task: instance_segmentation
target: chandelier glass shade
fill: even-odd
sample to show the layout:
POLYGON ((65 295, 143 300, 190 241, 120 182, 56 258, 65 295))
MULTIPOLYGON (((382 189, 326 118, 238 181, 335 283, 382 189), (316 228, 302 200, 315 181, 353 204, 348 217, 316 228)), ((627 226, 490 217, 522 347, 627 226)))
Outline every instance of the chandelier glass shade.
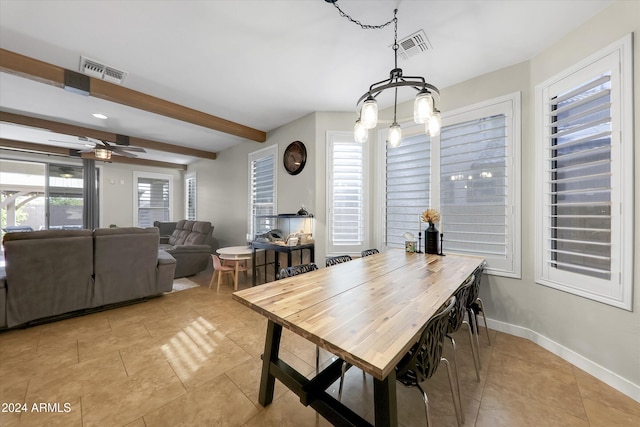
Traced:
POLYGON ((94 152, 96 159, 103 160, 110 160, 111 158, 111 151, 107 149, 101 148, 96 148, 95 147, 94 152))

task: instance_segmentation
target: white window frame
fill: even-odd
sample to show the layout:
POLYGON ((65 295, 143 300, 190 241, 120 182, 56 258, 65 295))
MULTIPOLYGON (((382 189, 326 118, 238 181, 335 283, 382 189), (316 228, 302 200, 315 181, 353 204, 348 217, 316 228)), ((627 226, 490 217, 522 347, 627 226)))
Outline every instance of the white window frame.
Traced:
POLYGON ((326 174, 327 178, 326 207, 327 228, 326 239, 327 256, 344 255, 359 255, 362 250, 369 248, 369 184, 369 150, 366 144, 362 144, 362 204, 361 209, 362 214, 360 218, 362 229, 362 241, 357 245, 339 245, 332 241, 333 219, 332 203, 333 201, 333 157, 334 144, 338 142, 342 143, 351 142, 355 145, 360 145, 354 141, 352 132, 338 131, 328 131, 326 134, 326 174))
POLYGON ((139 203, 138 196, 138 182, 139 178, 162 179, 169 181, 169 222, 173 217, 173 205, 174 201, 173 180, 173 176, 168 174, 162 174, 138 171, 133 171, 133 224, 137 227, 139 223, 138 220, 139 203))
MULTIPOLYGON (((514 93, 443 113, 442 128, 449 126, 500 114, 505 115, 506 133, 506 148, 507 152, 506 167, 507 194, 506 207, 506 257, 494 257, 487 255, 483 255, 487 262, 486 273, 494 275, 520 279, 522 275, 521 248, 521 128, 521 92, 514 93)), ((440 186, 442 178, 440 174, 440 136, 434 138, 434 144, 438 152, 436 156, 438 166, 437 174, 432 181, 432 186, 438 190, 432 192, 435 206, 440 206, 440 186)), ((444 248, 446 252, 446 233, 444 233, 444 248)), ((445 225, 447 218, 443 218, 445 225)))
POLYGON ((248 208, 247 229, 248 237, 254 238, 253 221, 253 204, 254 206, 252 195, 252 162, 271 156, 273 156, 273 211, 274 215, 277 214, 277 185, 278 169, 277 165, 278 157, 278 146, 274 144, 259 150, 249 153, 248 158, 248 208))
POLYGON ((633 268, 633 238, 633 220, 634 216, 633 199, 634 194, 633 173, 633 124, 632 35, 629 34, 565 70, 537 85, 535 90, 536 168, 535 182, 536 218, 535 281, 540 284, 627 310, 632 310, 633 268), (549 121, 550 99, 564 90, 581 85, 600 73, 611 71, 611 233, 611 280, 595 278, 586 275, 550 268, 546 255, 549 238, 549 221, 546 183, 549 170, 547 166, 548 148, 551 142, 549 121))
POLYGON ((190 220, 196 220, 197 216, 197 176, 196 172, 185 173, 184 180, 184 215, 185 219, 190 220), (194 195, 193 201, 194 217, 192 218, 189 217, 189 184, 190 180, 194 182, 194 195))

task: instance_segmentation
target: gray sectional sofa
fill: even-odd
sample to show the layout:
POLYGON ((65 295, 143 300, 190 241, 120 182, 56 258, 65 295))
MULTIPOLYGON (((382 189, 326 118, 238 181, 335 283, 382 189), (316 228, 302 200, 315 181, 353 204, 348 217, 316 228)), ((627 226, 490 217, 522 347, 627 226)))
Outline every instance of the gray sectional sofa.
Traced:
POLYGON ((194 275, 208 268, 211 257, 212 250, 212 233, 214 228, 210 222, 204 221, 179 220, 176 224, 173 231, 169 237, 160 239, 160 248, 173 256, 176 260, 176 267, 174 277, 177 278, 194 275))
POLYGON ((6 266, 0 270, 0 328, 11 328, 39 320, 81 310, 91 309, 161 294, 172 290, 173 279, 176 263, 172 256, 158 248, 159 236, 157 228, 135 228, 131 227, 89 230, 52 230, 5 234, 3 241, 5 253, 6 266))

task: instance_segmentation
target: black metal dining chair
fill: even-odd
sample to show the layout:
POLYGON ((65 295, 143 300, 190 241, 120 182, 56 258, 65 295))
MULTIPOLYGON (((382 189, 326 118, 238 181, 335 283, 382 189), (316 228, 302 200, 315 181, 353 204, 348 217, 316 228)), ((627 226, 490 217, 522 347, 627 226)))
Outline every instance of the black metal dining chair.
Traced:
MULTIPOLYGON (((281 269, 279 277, 280 279, 284 278, 291 277, 306 273, 312 271, 318 270, 317 264, 313 263, 303 264, 281 269)), ((316 376, 319 372, 319 346, 316 345, 316 358, 315 362, 316 372, 316 376)))
POLYGON ((336 265, 342 263, 347 262, 352 260, 352 257, 349 255, 339 255, 341 256, 337 256, 331 257, 326 259, 326 267, 328 267, 336 265))
POLYGON ((430 419, 428 397, 421 385, 421 383, 431 378, 438 368, 442 361, 446 366, 458 427, 462 424, 461 406, 456 400, 455 387, 449 362, 442 354, 444 342, 448 327, 450 314, 456 303, 456 298, 452 297, 443 308, 428 321, 418 341, 399 362, 395 369, 397 381, 408 387, 416 387, 422 393, 428 426, 432 425, 430 419))
POLYGON ((478 326, 478 313, 481 312, 484 319, 485 331, 487 334, 487 340, 491 346, 491 340, 489 337, 489 329, 487 326, 487 317, 485 316, 484 307, 482 304, 482 300, 478 297, 480 290, 480 281, 485 268, 488 264, 484 260, 475 270, 473 274, 475 278, 473 285, 469 291, 469 296, 467 299, 467 315, 469 326, 476 339, 476 345, 477 365, 481 370, 482 364, 480 361, 480 334, 478 326))
POLYGON ((364 257, 376 254, 380 253, 379 252, 379 250, 375 248, 370 248, 372 249, 369 249, 361 251, 361 257, 364 257))
POLYGON ((490 336, 489 334, 485 312, 482 300, 479 297, 479 288, 482 275, 486 266, 486 261, 483 261, 476 269, 474 272, 475 280, 470 292, 467 302, 467 309, 470 323, 476 336, 476 340, 479 350, 479 338, 478 315, 480 313, 482 314, 484 322, 486 334, 489 346, 491 346, 490 336))
MULTIPOLYGON (((460 403, 462 418, 464 424, 464 411, 462 410, 461 391, 459 380, 458 365, 457 346, 452 334, 458 331, 463 324, 465 324, 464 319, 466 311, 466 305, 469 293, 476 279, 472 273, 457 290, 454 294, 456 299, 456 303, 450 314, 447 331, 447 337, 450 341, 453 347, 454 367, 454 372, 456 377, 458 394, 458 400, 460 403)), ((467 324, 469 333, 469 337, 477 380, 480 383, 479 367, 476 361, 476 352, 474 346, 474 340, 471 326, 467 324)))
POLYGON ((280 270, 279 278, 293 277, 294 276, 316 270, 318 270, 318 266, 314 263, 305 264, 297 265, 286 268, 280 270))

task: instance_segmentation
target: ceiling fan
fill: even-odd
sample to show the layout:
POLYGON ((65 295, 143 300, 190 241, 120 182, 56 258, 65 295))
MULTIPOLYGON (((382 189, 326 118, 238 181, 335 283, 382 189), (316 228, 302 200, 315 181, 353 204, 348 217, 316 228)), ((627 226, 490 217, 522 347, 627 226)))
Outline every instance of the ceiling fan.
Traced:
MULTIPOLYGON (((127 145, 129 144, 122 145, 92 138, 87 137, 85 141, 91 142, 96 145, 92 148, 85 149, 78 152, 83 153, 93 152, 98 160, 107 160, 111 159, 112 154, 114 154, 130 158, 134 158, 138 156, 130 152, 147 153, 143 148, 127 145)), ((86 138, 79 138, 84 140, 86 138)))

